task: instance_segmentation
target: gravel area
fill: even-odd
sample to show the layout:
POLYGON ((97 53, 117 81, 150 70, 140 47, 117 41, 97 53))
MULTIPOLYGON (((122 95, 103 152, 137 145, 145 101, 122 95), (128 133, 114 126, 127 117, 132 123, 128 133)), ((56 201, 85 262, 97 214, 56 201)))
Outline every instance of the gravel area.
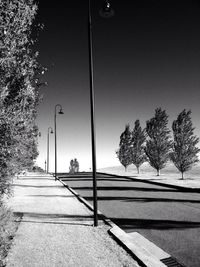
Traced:
POLYGON ((34 177, 30 179, 30 175, 14 181, 14 196, 9 203, 14 212, 23 213, 24 215, 17 232, 11 249, 7 258, 7 267, 48 267, 61 266, 105 267, 117 267, 126 266, 137 267, 139 266, 126 251, 115 242, 107 232, 109 228, 101 221, 98 227, 92 227, 92 213, 81 203, 65 188, 57 181, 56 183, 50 176, 34 177))
POLYGON ((66 225, 64 224, 43 224, 39 225, 34 223, 23 223, 23 221, 17 234, 13 250, 9 256, 7 267, 15 266, 22 267, 34 267, 57 266, 61 267, 68 266, 107 267, 111 266, 115 267, 128 266, 133 267, 138 265, 133 260, 107 233, 108 227, 104 226, 100 226, 96 228, 89 226, 66 225))

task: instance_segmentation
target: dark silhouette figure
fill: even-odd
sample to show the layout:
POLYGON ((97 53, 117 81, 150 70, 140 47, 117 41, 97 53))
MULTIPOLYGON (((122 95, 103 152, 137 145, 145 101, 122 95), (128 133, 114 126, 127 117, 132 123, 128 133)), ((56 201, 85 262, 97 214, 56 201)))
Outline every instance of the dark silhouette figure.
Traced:
POLYGON ((73 158, 70 162, 69 171, 70 174, 73 174, 79 172, 79 163, 75 157, 74 161, 73 158))

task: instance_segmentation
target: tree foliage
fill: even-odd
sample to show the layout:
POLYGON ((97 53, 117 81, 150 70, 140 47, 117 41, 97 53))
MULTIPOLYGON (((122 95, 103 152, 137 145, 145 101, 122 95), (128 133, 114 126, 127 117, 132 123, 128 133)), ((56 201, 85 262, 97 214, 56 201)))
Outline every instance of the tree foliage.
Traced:
POLYGON ((143 131, 140 125, 140 121, 136 119, 135 124, 132 134, 131 150, 132 152, 132 162, 136 167, 139 174, 140 167, 147 159, 145 152, 145 143, 146 139, 145 128, 143 131))
POLYGON ((187 111, 184 109, 178 116, 176 120, 173 121, 172 127, 174 139, 173 144, 173 152, 170 153, 170 157, 177 169, 181 172, 182 176, 182 180, 183 178, 184 172, 185 172, 191 169, 193 165, 199 161, 198 158, 198 154, 200 150, 197 146, 198 141, 199 143, 199 138, 197 138, 194 134, 194 129, 191 118, 191 110, 187 111))
POLYGON ((3 145, 0 152, 1 162, 1 169, 0 187, 6 189, 1 186, 6 180, 8 176, 13 174, 25 168, 32 168, 34 160, 38 156, 37 145, 37 141, 38 129, 35 123, 37 112, 37 107, 40 101, 39 92, 39 86, 40 74, 44 73, 44 70, 37 61, 38 53, 33 51, 33 46, 34 42, 31 37, 31 31, 33 26, 33 22, 37 11, 37 5, 31 0, 2 0, 0 3, 0 109, 1 117, 0 121, 1 139, 3 145))
POLYGON ((170 139, 170 132, 167 126, 168 122, 168 116, 165 111, 160 108, 155 109, 155 116, 148 121, 146 123, 146 132, 148 136, 148 141, 147 139, 145 151, 148 158, 148 160, 151 166, 157 170, 157 175, 161 174, 160 173, 160 170, 164 168, 169 158, 169 156, 170 150, 172 146, 172 142, 170 139))
POLYGON ((118 151, 116 152, 119 160, 121 164, 125 167, 125 171, 126 170, 128 166, 132 163, 131 148, 131 141, 132 137, 130 128, 129 124, 127 124, 124 131, 121 135, 120 138, 120 142, 118 151))

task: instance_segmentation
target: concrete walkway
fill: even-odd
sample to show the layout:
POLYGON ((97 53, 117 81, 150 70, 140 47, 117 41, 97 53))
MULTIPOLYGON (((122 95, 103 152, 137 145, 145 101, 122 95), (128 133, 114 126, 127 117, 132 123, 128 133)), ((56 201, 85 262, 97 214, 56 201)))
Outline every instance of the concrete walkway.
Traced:
POLYGON ((93 227, 93 220, 91 211, 83 204, 66 188, 58 181, 54 181, 54 177, 38 174, 30 174, 27 176, 22 176, 13 181, 14 195, 9 201, 8 204, 14 212, 22 216, 22 220, 17 231, 11 248, 7 258, 7 267, 47 267, 78 266, 99 267, 97 266, 107 267, 111 266, 116 267, 126 266, 137 267, 138 265, 129 254, 128 254, 107 234, 110 227, 105 225, 101 220, 98 227, 93 227))

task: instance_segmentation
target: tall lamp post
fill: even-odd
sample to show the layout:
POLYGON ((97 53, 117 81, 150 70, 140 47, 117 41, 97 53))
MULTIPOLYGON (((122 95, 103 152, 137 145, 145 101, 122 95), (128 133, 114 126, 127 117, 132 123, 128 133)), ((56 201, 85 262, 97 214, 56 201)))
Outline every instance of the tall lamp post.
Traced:
POLYGON ((53 130, 52 127, 48 127, 47 138, 47 173, 49 173, 49 133, 52 134, 53 134, 53 130))
MULTIPOLYGON (((92 162, 93 182, 93 198, 94 218, 94 226, 98 226, 98 214, 97 209, 98 211, 97 202, 97 194, 96 163, 96 143, 95 122, 95 99, 94 95, 93 74, 93 53, 92 32, 92 26, 91 5, 91 0, 88 0, 88 36, 89 68, 89 74, 90 94, 90 104, 91 124, 91 133, 92 153, 92 162)), ((103 17, 110 17, 114 15, 114 11, 111 9, 110 2, 107 0, 105 0, 101 10, 100 11, 100 15, 103 17)))
POLYGON ((57 139, 56 124, 56 118, 57 116, 56 117, 57 112, 57 108, 61 108, 60 109, 58 112, 58 114, 64 114, 63 109, 62 111, 62 106, 60 104, 56 104, 58 105, 55 105, 54 121, 54 125, 55 141, 55 181, 57 178, 57 139))

